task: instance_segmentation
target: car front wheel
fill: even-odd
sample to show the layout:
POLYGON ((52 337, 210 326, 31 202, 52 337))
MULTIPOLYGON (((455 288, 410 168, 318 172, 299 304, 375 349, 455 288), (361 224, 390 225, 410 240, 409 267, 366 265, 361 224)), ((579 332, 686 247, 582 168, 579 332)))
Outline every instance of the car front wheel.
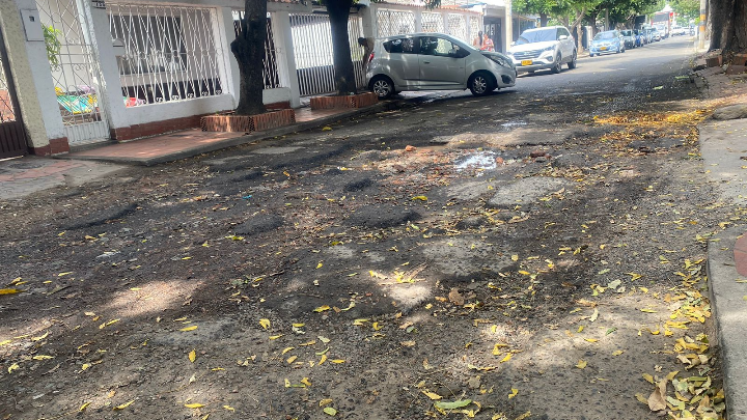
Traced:
POLYGON ((571 60, 568 64, 568 68, 571 69, 575 69, 577 66, 577 52, 574 50, 572 62, 571 60))
POLYGON ((390 97, 394 92, 394 86, 392 82, 388 77, 382 76, 376 76, 371 82, 371 90, 377 95, 379 99, 386 99, 390 97))
POLYGON ((479 72, 470 77, 468 82, 469 88, 471 92, 474 96, 482 96, 494 90, 495 88, 490 76, 483 72, 479 72))
POLYGON ((555 74, 560 73, 562 69, 561 67, 562 65, 561 61, 561 57, 559 54, 555 59, 555 63, 551 70, 551 72, 555 74))

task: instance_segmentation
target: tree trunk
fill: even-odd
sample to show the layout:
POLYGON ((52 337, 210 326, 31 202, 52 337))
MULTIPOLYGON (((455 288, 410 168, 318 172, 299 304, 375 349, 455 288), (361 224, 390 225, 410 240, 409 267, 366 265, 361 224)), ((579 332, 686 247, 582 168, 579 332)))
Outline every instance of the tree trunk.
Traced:
POLYGON ((335 76, 335 85, 338 95, 347 95, 356 92, 357 88, 349 41, 348 28, 348 22, 352 0, 327 0, 326 4, 331 26, 335 76))
POLYGON ((711 14, 709 19, 712 26, 710 50, 720 49, 724 51, 730 51, 739 52, 747 50, 747 6, 743 0, 711 0, 710 5, 711 14))
POLYGON ((540 26, 543 27, 547 27, 549 18, 548 14, 544 13, 541 13, 539 14, 540 18, 540 26))
POLYGON ((236 115, 254 115, 266 112, 262 97, 264 85, 263 74, 263 61, 265 52, 264 45, 266 37, 267 17, 267 2, 263 0, 245 0, 245 16, 239 23, 237 37, 231 44, 231 50, 237 60, 240 74, 239 103, 235 111, 236 115))

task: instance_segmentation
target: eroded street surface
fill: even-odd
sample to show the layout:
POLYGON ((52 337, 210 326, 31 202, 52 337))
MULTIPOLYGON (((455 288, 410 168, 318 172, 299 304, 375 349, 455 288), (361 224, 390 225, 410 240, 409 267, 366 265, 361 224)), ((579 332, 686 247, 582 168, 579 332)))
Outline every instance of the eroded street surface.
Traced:
POLYGON ((414 105, 275 140, 265 141, 155 168, 137 168, 105 183, 41 193, 24 200, 0 203, 2 286, 22 293, 0 296, 0 417, 14 419, 102 418, 381 419, 469 418, 486 419, 616 419, 719 418, 724 408, 715 340, 712 335, 704 256, 711 233, 744 221, 741 214, 730 214, 704 176, 694 125, 710 113, 689 78, 688 42, 674 39, 615 56, 581 60, 576 70, 522 77, 516 87, 481 99, 460 95, 414 105))

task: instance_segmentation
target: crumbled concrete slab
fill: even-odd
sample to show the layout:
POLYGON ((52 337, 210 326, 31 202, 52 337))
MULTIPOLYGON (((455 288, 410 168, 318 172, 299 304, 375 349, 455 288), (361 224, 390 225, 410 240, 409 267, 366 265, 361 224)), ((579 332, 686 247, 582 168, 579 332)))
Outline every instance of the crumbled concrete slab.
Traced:
POLYGON ((496 208, 512 208, 518 205, 524 205, 529 204, 537 199, 550 193, 561 189, 570 183, 563 179, 544 177, 533 177, 522 179, 518 181, 505 185, 496 186, 497 192, 488 202, 488 206, 496 208))
POLYGON ((747 104, 738 104, 720 108, 715 110, 713 114, 713 119, 718 120, 727 120, 740 119, 747 118, 747 104))

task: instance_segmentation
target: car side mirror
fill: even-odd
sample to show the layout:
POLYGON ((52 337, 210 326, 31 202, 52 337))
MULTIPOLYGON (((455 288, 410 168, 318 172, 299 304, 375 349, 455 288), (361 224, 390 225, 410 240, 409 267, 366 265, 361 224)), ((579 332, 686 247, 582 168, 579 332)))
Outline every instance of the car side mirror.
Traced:
POLYGON ((457 49, 459 50, 454 50, 450 51, 448 55, 449 57, 458 58, 463 58, 469 55, 469 52, 463 49, 457 49))
POLYGON ((558 39, 558 40, 562 40, 560 41, 568 39, 568 36, 566 35, 560 35, 558 39))

